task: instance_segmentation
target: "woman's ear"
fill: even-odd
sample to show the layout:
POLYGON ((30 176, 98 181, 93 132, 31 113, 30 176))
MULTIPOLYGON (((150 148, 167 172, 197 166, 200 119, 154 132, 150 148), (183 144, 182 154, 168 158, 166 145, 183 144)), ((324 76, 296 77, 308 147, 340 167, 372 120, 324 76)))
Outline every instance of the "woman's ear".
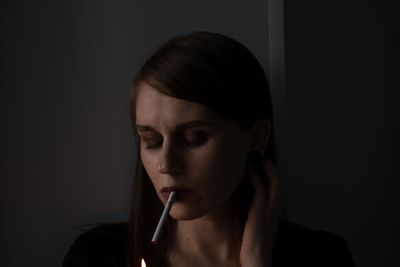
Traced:
POLYGON ((270 120, 268 119, 262 119, 258 121, 257 121, 251 130, 251 148, 254 149, 264 152, 267 146, 271 133, 272 124, 270 120))

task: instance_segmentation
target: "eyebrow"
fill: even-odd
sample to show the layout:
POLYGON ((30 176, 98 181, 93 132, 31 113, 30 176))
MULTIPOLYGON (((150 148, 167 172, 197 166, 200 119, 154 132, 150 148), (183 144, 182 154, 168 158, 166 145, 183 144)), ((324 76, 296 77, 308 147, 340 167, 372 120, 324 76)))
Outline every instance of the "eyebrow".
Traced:
MULTIPOLYGON (((206 127, 213 127, 214 125, 215 124, 209 121, 199 120, 192 120, 194 121, 189 121, 178 125, 176 126, 176 130, 180 130, 185 128, 189 128, 206 127)), ((136 130, 142 132, 151 131, 155 131, 155 129, 153 127, 146 125, 137 124, 136 126, 136 130)))

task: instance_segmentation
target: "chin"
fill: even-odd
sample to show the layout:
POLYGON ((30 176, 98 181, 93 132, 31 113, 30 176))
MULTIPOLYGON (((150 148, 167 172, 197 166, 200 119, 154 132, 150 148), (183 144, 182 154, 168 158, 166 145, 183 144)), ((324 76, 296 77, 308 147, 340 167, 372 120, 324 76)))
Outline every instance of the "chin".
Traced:
POLYGON ((194 209, 186 206, 187 205, 174 204, 170 212, 170 215, 173 219, 178 220, 184 221, 193 220, 201 217, 205 215, 206 214, 202 212, 198 209, 194 209))

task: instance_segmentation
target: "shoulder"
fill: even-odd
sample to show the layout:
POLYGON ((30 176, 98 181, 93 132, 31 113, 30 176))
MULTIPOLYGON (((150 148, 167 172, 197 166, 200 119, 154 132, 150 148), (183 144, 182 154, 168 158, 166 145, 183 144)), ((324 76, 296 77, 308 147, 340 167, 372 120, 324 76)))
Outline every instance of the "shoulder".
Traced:
POLYGON ((125 221, 122 223, 118 223, 106 224, 95 227, 79 235, 70 248, 64 258, 63 267, 89 267, 94 266, 98 267, 103 266, 126 266, 126 248, 128 225, 125 221))
POLYGON ((346 241, 342 238, 334 234, 328 232, 312 230, 296 224, 284 222, 280 224, 280 226, 275 244, 274 243, 273 258, 274 266, 292 266, 294 264, 301 266, 342 266, 346 267, 354 266, 351 254, 348 248, 346 241))

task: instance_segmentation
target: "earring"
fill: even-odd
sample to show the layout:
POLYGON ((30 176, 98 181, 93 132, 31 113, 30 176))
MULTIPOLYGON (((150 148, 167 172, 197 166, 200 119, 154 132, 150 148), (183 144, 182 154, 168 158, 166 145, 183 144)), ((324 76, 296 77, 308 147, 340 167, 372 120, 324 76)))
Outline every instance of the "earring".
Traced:
POLYGON ((264 162, 264 155, 261 151, 253 149, 249 151, 248 154, 247 158, 246 163, 249 168, 254 169, 260 168, 263 166, 264 162))

